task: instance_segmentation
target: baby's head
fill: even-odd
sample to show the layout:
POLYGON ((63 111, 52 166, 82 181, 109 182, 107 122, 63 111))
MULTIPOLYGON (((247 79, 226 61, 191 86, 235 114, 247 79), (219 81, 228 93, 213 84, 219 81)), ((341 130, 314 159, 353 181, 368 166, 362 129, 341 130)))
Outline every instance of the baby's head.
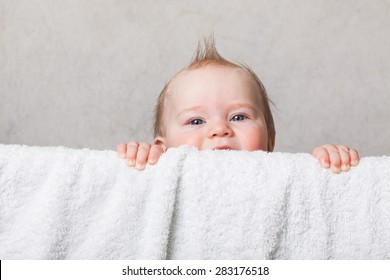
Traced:
POLYGON ((258 77, 248 66, 235 64, 226 60, 219 55, 215 47, 214 40, 210 38, 204 42, 204 49, 199 45, 195 58, 190 65, 178 73, 166 84, 159 97, 155 113, 155 123, 154 128, 155 144, 163 145, 167 148, 188 145, 196 147, 201 150, 208 149, 253 150, 273 151, 275 140, 275 131, 273 119, 270 108, 270 102, 265 89, 258 77))

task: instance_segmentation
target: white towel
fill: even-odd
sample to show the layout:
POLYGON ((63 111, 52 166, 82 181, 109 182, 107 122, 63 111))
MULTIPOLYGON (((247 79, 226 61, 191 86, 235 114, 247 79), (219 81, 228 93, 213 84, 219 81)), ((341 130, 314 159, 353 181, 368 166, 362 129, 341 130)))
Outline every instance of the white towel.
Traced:
POLYGON ((182 150, 173 150, 161 158, 160 168, 139 172, 129 168, 117 157, 116 153, 109 151, 74 150, 60 147, 48 148, 0 145, 0 259, 162 259, 166 258, 167 238, 172 216, 173 205, 181 161, 180 157, 184 154, 182 150))
POLYGON ((149 166, 142 172, 129 168, 111 151, 74 150, 61 147, 33 147, 10 145, 0 145, 0 259, 390 259, 390 157, 370 157, 362 158, 359 166, 346 173, 336 175, 320 167, 316 159, 307 154, 297 154, 233 151, 199 151, 189 147, 170 149, 163 155, 155 166, 149 166))

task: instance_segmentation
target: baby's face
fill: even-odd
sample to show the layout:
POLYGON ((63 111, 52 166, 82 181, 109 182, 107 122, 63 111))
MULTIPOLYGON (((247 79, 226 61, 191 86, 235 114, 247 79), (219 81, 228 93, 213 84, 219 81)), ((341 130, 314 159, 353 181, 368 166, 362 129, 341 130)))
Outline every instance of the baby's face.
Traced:
POLYGON ((163 120, 165 127, 165 137, 157 137, 155 143, 164 143, 167 148, 188 145, 196 147, 201 150, 212 149, 246 150, 250 151, 259 150, 267 150, 268 140, 267 128, 264 116, 264 111, 258 86, 252 77, 243 69, 217 65, 209 65, 193 70, 185 70, 179 73, 171 83, 166 97, 163 120))

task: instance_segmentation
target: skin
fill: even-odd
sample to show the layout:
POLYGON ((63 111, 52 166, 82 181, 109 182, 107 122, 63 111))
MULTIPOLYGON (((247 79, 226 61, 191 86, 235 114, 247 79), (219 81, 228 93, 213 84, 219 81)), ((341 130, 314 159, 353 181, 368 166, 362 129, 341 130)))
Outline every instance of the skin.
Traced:
MULTIPOLYGON (((274 147, 275 138, 268 135, 264 114, 264 110, 258 88, 256 83, 246 70, 238 67, 215 65, 209 65, 193 70, 183 70, 171 81, 166 98, 163 119, 165 135, 156 138, 153 145, 147 143, 137 142, 123 143, 118 145, 118 155, 126 160, 129 166, 142 171, 147 163, 154 165, 158 160, 161 154, 169 148, 184 145, 194 146, 200 150, 213 149, 245 150, 249 151, 262 150, 272 152, 274 147)), ((349 171, 351 166, 356 166, 359 162, 358 152, 343 145, 333 145, 327 144, 314 149, 312 153, 320 162, 322 167, 331 169, 333 173, 337 173, 349 171)))

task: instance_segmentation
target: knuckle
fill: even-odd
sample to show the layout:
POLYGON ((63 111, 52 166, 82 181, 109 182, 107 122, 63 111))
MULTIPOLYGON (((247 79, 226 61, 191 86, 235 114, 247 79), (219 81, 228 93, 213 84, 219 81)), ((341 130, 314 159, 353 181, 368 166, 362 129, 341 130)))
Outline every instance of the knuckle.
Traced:
POLYGON ((326 144, 322 146, 321 146, 325 151, 329 153, 332 152, 337 152, 338 150, 336 146, 332 144, 326 144))
POLYGON ((350 150, 347 146, 343 145, 339 145, 337 146, 340 151, 343 151, 348 152, 350 150))
POLYGON ((148 150, 150 150, 151 145, 147 143, 140 143, 139 145, 139 149, 148 150))
POLYGON ((138 142, 133 141, 128 143, 127 142, 127 147, 138 147, 139 146, 138 142))
POLYGON ((340 157, 340 152, 337 150, 328 150, 329 154, 331 157, 336 157, 334 158, 339 157, 340 157))
POLYGON ((335 148, 335 145, 333 144, 325 144, 321 146, 326 149, 332 148, 331 149, 335 148))
POLYGON ((315 154, 322 154, 324 152, 324 148, 322 147, 317 147, 313 149, 312 153, 315 154))

